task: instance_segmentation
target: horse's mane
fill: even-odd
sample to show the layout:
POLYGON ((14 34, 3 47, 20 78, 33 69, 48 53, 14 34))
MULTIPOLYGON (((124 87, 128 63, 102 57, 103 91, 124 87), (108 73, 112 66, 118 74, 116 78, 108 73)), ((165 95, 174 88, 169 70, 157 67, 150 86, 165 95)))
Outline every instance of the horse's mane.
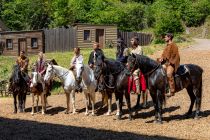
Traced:
POLYGON ((136 60, 139 68, 144 72, 142 73, 146 73, 156 68, 159 64, 159 63, 152 59, 144 55, 138 55, 137 53, 136 58, 136 60))
POLYGON ((18 66, 17 64, 13 66, 13 70, 10 80, 10 82, 14 82, 13 83, 19 80, 19 75, 20 69, 19 64, 18 66))
POLYGON ((17 64, 13 66, 13 71, 10 79, 11 87, 9 90, 13 92, 14 94, 14 92, 19 93, 21 93, 21 91, 25 91, 25 89, 27 86, 27 84, 24 79, 22 74, 21 73, 19 65, 17 65, 17 64))
POLYGON ((65 70, 68 71, 70 70, 66 68, 58 65, 51 65, 54 67, 60 68, 65 70))
POLYGON ((109 73, 113 73, 111 74, 115 73, 118 73, 122 71, 123 69, 124 71, 125 66, 120 62, 110 58, 105 58, 104 61, 107 65, 107 72, 109 73))

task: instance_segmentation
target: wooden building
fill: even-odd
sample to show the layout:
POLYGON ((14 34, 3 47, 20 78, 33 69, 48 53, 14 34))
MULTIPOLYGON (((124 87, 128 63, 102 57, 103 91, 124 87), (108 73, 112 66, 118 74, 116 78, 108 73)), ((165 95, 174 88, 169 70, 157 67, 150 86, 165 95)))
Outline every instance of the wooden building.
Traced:
POLYGON ((43 31, 41 30, 36 30, 34 31, 10 31, 0 32, 0 41, 3 46, 3 48, 2 53, 5 55, 10 55, 15 56, 19 55, 22 50, 26 52, 26 54, 36 54, 40 51, 45 51, 44 46, 44 38, 43 31))
POLYGON ((99 43, 101 48, 108 47, 106 46, 111 45, 116 46, 117 36, 117 26, 115 25, 103 25, 85 24, 75 24, 74 27, 76 30, 76 32, 77 46, 83 48, 92 47, 94 41, 99 43))

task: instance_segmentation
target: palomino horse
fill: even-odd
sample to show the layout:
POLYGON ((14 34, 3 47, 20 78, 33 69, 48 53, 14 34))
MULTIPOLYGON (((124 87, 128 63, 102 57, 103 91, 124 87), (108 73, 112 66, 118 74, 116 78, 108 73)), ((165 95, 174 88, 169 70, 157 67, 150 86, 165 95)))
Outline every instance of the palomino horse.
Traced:
POLYGON ((75 80, 73 72, 67 69, 60 66, 48 64, 45 76, 44 75, 44 80, 45 82, 49 82, 54 76, 56 76, 60 79, 63 84, 63 88, 65 92, 67 100, 67 109, 65 113, 67 114, 69 113, 69 109, 70 95, 71 93, 72 101, 73 109, 73 113, 76 113, 75 102, 75 84, 76 80, 75 80))
MULTIPOLYGON (((148 86, 148 88, 150 91, 151 97, 152 97, 155 109, 155 122, 160 123, 162 123, 162 104, 164 103, 165 99, 166 87, 168 83, 167 78, 167 76, 161 65, 157 62, 153 60, 148 57, 141 55, 136 55, 132 54, 132 55, 128 57, 128 69, 132 71, 138 68, 140 68, 143 74, 145 75, 148 86)), ((200 67, 196 65, 192 64, 184 64, 186 65, 182 65, 178 68, 176 76, 175 77, 176 92, 177 92, 185 88, 186 88, 191 101, 191 103, 189 109, 187 113, 187 117, 192 114, 192 110, 195 102, 196 106, 195 118, 198 118, 199 116, 200 109, 201 105, 202 91, 202 77, 203 69, 200 67)))
POLYGON ((38 113, 38 108, 39 96, 41 96, 42 112, 42 114, 45 114, 46 108, 46 93, 44 80, 40 73, 36 72, 33 72, 31 73, 32 77, 30 87, 30 91, 32 94, 32 110, 31 114, 34 115, 34 96, 37 95, 36 104, 36 110, 38 113))
POLYGON ((77 89, 81 83, 82 82, 84 86, 83 91, 85 96, 86 110, 85 115, 88 115, 88 105, 89 99, 90 99, 92 106, 92 115, 94 115, 94 111, 95 97, 96 81, 94 78, 94 74, 92 69, 88 66, 81 63, 76 63, 75 67, 76 75, 76 90, 80 90, 78 89, 77 89))
POLYGON ((122 109, 123 95, 125 95, 126 100, 128 109, 129 111, 129 118, 131 121, 132 117, 132 113, 131 109, 130 96, 128 92, 128 76, 126 72, 125 66, 121 63, 119 61, 115 61, 110 59, 104 59, 104 56, 101 55, 97 57, 95 65, 96 65, 94 72, 95 79, 97 80, 98 85, 97 85, 99 90, 104 92, 107 93, 109 99, 108 106, 108 112, 106 113, 110 114, 111 112, 111 99, 112 93, 115 93, 117 108, 117 112, 116 117, 117 115, 118 119, 121 119, 122 113, 122 109), (108 83, 107 85, 109 79, 106 78, 110 76, 111 74, 114 78, 114 87, 111 87, 108 83))
POLYGON ((28 90, 28 86, 26 80, 25 80, 23 75, 26 73, 21 72, 19 65, 14 65, 13 68, 13 72, 9 81, 10 81, 9 90, 13 95, 14 101, 14 113, 17 113, 17 101, 16 97, 18 96, 18 102, 19 106, 18 107, 20 112, 24 112, 25 110, 26 95, 28 90))

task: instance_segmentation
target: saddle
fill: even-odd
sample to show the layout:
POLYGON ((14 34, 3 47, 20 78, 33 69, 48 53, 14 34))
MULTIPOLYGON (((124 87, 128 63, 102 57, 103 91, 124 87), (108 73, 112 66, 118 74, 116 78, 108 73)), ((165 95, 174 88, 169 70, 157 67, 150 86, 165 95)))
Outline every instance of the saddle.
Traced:
POLYGON ((174 77, 181 76, 185 75, 185 74, 189 73, 189 70, 186 65, 180 65, 177 70, 174 76, 174 77))

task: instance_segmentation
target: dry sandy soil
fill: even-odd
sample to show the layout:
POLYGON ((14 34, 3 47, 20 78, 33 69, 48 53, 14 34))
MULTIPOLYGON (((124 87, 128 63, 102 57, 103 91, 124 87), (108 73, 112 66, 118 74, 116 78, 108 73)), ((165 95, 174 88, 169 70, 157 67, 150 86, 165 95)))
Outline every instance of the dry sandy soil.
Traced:
MULTIPOLYGON (((30 113, 31 109, 31 96, 27 96, 26 113, 13 114, 13 98, 0 98, 0 139, 16 139, 44 139, 103 139, 159 139, 210 139, 210 73, 209 69, 210 69, 210 40, 196 40, 196 44, 191 47, 180 50, 181 59, 181 63, 191 63, 200 65, 204 69, 203 80, 203 93, 201 114, 201 118, 198 120, 193 119, 193 117, 189 119, 185 119, 184 115, 187 111, 190 104, 190 100, 186 91, 187 90, 183 90, 167 100, 166 106, 164 110, 164 123, 161 125, 153 123, 154 117, 154 110, 150 97, 149 100, 149 108, 140 110, 131 122, 127 119, 128 115, 126 109, 128 108, 124 105, 124 114, 122 120, 116 120, 116 107, 113 103, 113 112, 111 116, 105 116, 106 108, 98 110, 95 116, 85 116, 84 113, 85 109, 84 98, 83 94, 76 94, 76 105, 78 112, 77 114, 64 114, 66 106, 66 100, 64 94, 50 96, 48 99, 51 106, 47 110, 47 114, 43 116, 40 112, 31 117, 30 113)), ((132 106, 134 106, 136 101, 136 95, 131 95, 132 101, 132 106)), ((97 94, 97 107, 99 106, 101 98, 101 94, 97 94)), ((156 58, 160 55, 160 51, 151 57, 156 58)), ((114 98, 112 102, 115 102, 114 98)))

